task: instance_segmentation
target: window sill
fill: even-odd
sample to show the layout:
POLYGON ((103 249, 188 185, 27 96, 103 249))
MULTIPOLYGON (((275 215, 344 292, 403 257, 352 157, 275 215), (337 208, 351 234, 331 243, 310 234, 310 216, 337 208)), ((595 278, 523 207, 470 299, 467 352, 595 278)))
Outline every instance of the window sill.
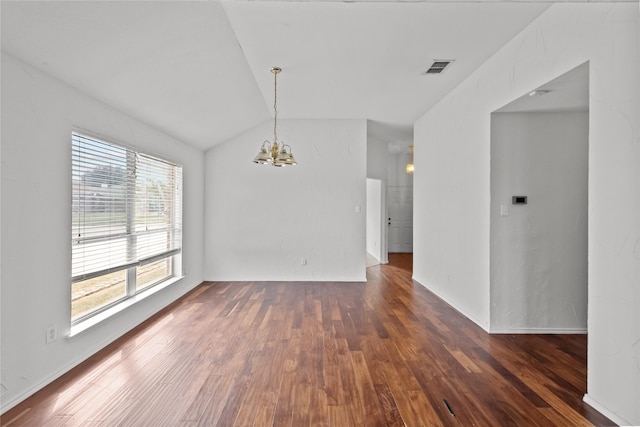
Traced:
POLYGON ((164 289, 181 280, 185 276, 181 276, 171 278, 161 283, 141 292, 138 294, 117 304, 112 307, 89 318, 75 325, 71 326, 68 338, 72 338, 88 330, 104 321, 125 310, 131 306, 164 289))

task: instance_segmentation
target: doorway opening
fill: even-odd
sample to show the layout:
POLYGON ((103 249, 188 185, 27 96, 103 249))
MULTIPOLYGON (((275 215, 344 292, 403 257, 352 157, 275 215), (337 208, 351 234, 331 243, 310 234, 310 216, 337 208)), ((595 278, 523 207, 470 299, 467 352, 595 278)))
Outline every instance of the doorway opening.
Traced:
POLYGON ((587 270, 588 226, 588 146, 589 124, 588 93, 589 69, 587 62, 536 89, 493 113, 491 119, 490 305, 490 329, 492 333, 586 333, 588 290, 587 270))
POLYGON ((389 263, 389 253, 413 253, 413 176, 406 173, 406 167, 411 157, 410 147, 413 142, 413 126, 387 123, 367 120, 367 204, 366 249, 367 267, 389 263))

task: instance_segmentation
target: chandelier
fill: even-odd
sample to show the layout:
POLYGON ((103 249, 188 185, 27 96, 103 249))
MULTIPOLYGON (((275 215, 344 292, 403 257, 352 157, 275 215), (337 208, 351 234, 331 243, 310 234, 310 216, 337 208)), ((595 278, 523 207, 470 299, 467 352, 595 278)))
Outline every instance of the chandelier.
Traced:
POLYGON ((414 172, 414 154, 413 152, 414 146, 412 143, 409 147, 410 149, 410 161, 406 166, 406 173, 409 174, 413 174, 414 172))
POLYGON ((278 114, 277 109, 277 76, 282 70, 278 67, 274 67, 270 69, 274 76, 274 121, 273 142, 266 140, 263 143, 259 152, 252 162, 262 164, 269 164, 273 166, 280 167, 288 166, 297 164, 291 152, 291 147, 283 142, 278 142, 277 137, 277 118, 278 114))

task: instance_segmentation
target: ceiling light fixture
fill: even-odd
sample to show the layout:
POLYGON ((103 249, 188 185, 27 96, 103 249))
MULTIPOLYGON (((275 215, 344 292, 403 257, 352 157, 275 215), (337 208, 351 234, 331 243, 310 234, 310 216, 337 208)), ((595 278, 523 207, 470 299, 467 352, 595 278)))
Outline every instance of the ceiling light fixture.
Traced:
POLYGON ((283 142, 278 142, 277 137, 277 76, 282 70, 278 67, 274 67, 270 69, 274 76, 274 134, 273 143, 265 139, 259 152, 252 162, 262 164, 271 164, 272 166, 281 167, 293 165, 296 165, 297 163, 292 154, 291 147, 283 142))
POLYGON ((410 161, 406 166, 406 173, 409 174, 413 174, 414 172, 414 154, 413 152, 414 146, 412 143, 409 147, 410 149, 410 161))
POLYGON ((550 90, 546 90, 538 89, 528 93, 528 96, 533 97, 537 97, 542 96, 550 92, 550 90))

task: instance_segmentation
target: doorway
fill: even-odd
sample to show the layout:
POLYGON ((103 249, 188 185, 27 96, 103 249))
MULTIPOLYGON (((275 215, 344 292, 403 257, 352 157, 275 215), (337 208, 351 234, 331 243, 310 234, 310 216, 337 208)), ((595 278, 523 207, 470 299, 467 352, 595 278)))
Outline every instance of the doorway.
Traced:
POLYGON ((390 154, 390 159, 388 173, 387 207, 388 243, 388 253, 413 253, 413 175, 406 173, 405 168, 410 159, 410 155, 406 152, 390 154))
POLYGON ((367 267, 382 263, 386 263, 387 259, 383 224, 384 212, 383 208, 384 204, 384 186, 381 179, 367 178, 366 183, 366 239, 367 267))
POLYGON ((588 109, 588 63, 585 63, 493 113, 491 117, 491 162, 490 265, 491 333, 586 333, 587 329, 588 157, 589 114, 588 109))
POLYGON ((373 263, 375 257, 383 264, 388 263, 388 253, 413 253, 413 176, 406 173, 405 168, 411 157, 410 147, 413 142, 413 125, 401 125, 367 120, 367 237, 366 242, 367 266, 373 263), (381 197, 382 203, 378 211, 378 201, 381 197), (374 223, 379 220, 378 228, 374 223), (381 192, 377 191, 380 185, 381 192))

